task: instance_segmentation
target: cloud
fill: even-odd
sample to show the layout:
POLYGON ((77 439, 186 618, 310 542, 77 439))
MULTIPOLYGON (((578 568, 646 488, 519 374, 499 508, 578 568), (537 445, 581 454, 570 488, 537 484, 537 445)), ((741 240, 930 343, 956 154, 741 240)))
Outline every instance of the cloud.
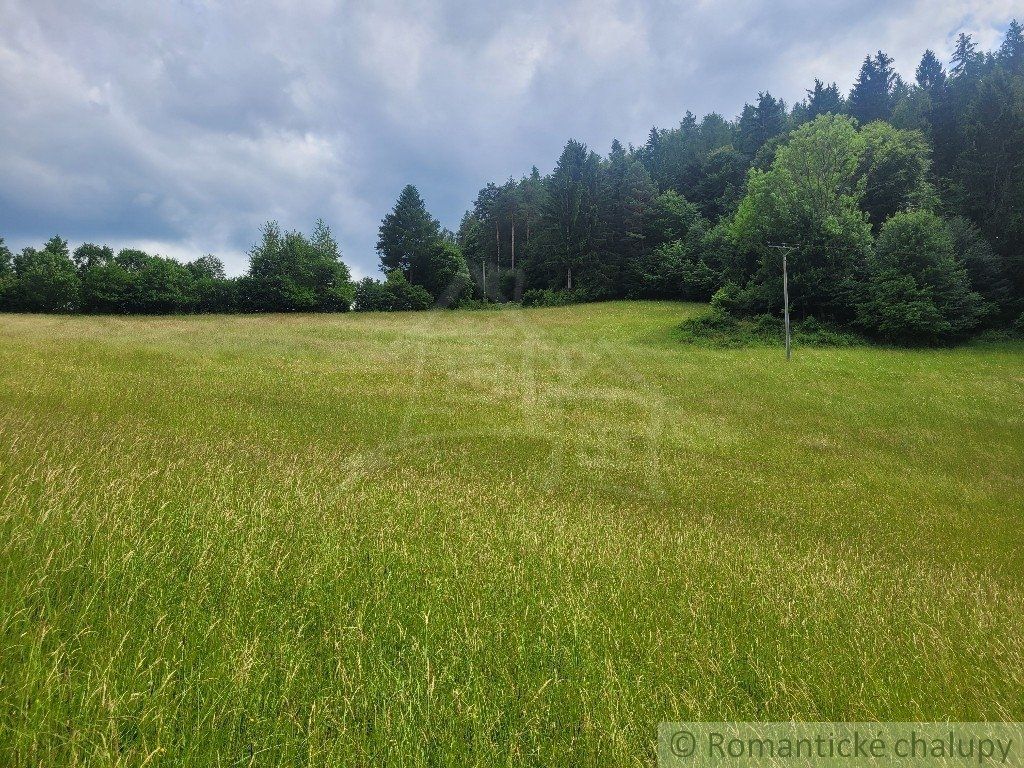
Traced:
POLYGON ((754 0, 681 2, 622 0, 539 2, 384 0, 374 2, 198 0, 118 2, 114 0, 0 0, 0 231, 14 247, 35 243, 57 230, 74 242, 92 240, 145 247, 184 259, 217 252, 235 273, 245 268, 245 253, 265 219, 307 231, 321 215, 334 227, 349 263, 360 275, 376 271, 375 228, 404 183, 416 183, 434 212, 451 228, 484 183, 526 173, 533 163, 548 171, 567 137, 581 138, 603 153, 613 138, 640 143, 651 125, 675 125, 686 110, 734 115, 762 89, 794 101, 817 76, 849 88, 863 55, 882 47, 908 77, 926 46, 947 57, 957 31, 972 31, 984 48, 995 46, 1014 10, 1011 0, 970 0, 937 4, 928 0, 797 2, 793 0, 754 0))

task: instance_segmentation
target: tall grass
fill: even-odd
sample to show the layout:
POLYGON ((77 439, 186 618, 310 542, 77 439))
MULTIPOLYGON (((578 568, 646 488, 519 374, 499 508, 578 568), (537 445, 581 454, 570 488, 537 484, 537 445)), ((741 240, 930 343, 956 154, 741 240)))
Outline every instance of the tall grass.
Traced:
POLYGON ((2 317, 0 333, 0 763, 12 766, 95 765, 650 765, 657 721, 753 719, 935 720, 1024 719, 1024 345, 905 352, 869 348, 797 350, 791 365, 774 348, 723 350, 679 345, 673 330, 692 305, 625 303, 536 310, 382 316, 115 318, 2 317))

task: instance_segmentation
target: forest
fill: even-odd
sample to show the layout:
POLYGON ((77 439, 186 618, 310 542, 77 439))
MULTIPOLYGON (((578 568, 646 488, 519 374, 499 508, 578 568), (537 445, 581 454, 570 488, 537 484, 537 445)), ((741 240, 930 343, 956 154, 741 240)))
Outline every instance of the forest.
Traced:
POLYGON ((60 236, 13 255, 0 239, 0 310, 31 312, 148 313, 420 310, 508 302, 551 305, 618 299, 668 299, 710 302, 714 311, 744 318, 782 313, 782 253, 787 253, 791 309, 797 319, 816 318, 889 343, 946 343, 992 328, 1024 329, 1024 29, 1014 20, 997 50, 982 52, 969 34, 959 34, 951 60, 944 64, 931 49, 923 53, 912 82, 903 78, 883 50, 865 57, 850 93, 816 79, 803 100, 790 106, 765 90, 732 121, 715 112, 699 118, 688 111, 676 128, 652 128, 642 147, 613 142, 606 157, 570 139, 548 175, 538 172, 483 187, 453 233, 432 216, 415 186, 406 186, 381 224, 377 247, 383 279, 353 280, 330 229, 321 220, 309 235, 266 224, 243 276, 227 278, 222 262, 209 254, 187 264, 134 250, 85 243, 73 251, 60 236))

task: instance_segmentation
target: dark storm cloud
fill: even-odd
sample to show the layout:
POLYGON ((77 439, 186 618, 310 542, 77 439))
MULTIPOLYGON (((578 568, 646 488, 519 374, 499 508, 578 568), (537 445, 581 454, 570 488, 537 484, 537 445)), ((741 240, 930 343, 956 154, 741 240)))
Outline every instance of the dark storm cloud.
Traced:
POLYGON ((139 244, 179 258, 217 252, 238 272, 261 221, 274 217, 287 227, 307 228, 321 215, 336 229, 349 263, 361 274, 375 270, 375 226, 404 183, 417 183, 434 212, 451 228, 483 183, 550 167, 566 138, 576 136, 604 153, 613 138, 640 143, 651 125, 675 125, 686 110, 734 115, 762 89, 794 101, 817 76, 849 87, 863 54, 884 47, 908 76, 925 46, 947 55, 954 34, 964 28, 990 48, 1014 11, 1012 2, 992 0, 938 3, 919 0, 805 2, 756 0, 733 2, 417 2, 339 3, 322 0, 263 2, 58 2, 54 0, 0 0, 0 234, 19 247, 58 231, 71 239, 139 244))

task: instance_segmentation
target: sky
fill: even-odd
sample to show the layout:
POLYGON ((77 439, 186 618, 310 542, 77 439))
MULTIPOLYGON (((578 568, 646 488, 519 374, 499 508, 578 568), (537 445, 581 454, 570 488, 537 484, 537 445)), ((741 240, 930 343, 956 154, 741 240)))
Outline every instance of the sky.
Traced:
POLYGON ((970 31, 983 49, 996 48, 1013 13, 1024 17, 1019 0, 734 0, 509 2, 505 0, 338 2, 331 0, 0 0, 0 234, 12 249, 39 244, 56 232, 76 244, 87 241, 142 248, 186 261, 210 252, 223 259, 230 274, 242 273, 261 224, 270 219, 307 233, 320 216, 331 226, 355 275, 377 274, 376 229, 405 183, 416 184, 433 214, 452 230, 483 185, 525 175, 533 165, 548 173, 568 137, 577 138, 604 155, 613 139, 642 145, 651 126, 675 127, 687 110, 735 117, 763 89, 793 104, 817 77, 849 89, 865 54, 883 48, 908 80, 926 47, 947 61, 957 32, 970 31))

